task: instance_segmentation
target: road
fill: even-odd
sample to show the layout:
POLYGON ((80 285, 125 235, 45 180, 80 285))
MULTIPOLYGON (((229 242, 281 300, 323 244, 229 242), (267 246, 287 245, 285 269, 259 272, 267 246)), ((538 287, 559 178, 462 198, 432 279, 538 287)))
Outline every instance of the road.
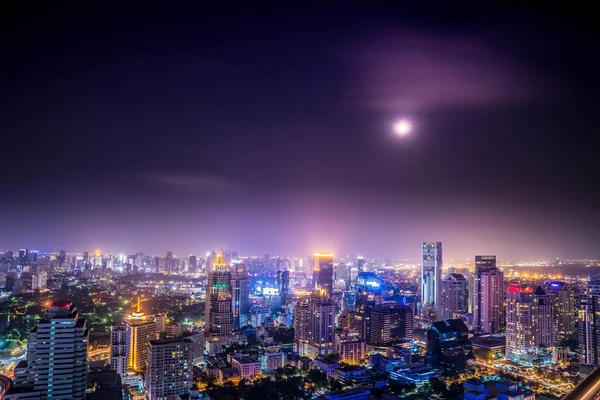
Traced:
MULTIPOLYGON (((562 386, 565 384, 555 384, 542 379, 538 376, 533 377, 525 375, 520 375, 521 379, 532 382, 538 384, 543 384, 543 385, 560 392, 563 394, 568 394, 571 390, 562 386)), ((485 362, 475 361, 475 364, 479 366, 496 370, 503 370, 495 366, 496 365, 491 365, 485 362)))

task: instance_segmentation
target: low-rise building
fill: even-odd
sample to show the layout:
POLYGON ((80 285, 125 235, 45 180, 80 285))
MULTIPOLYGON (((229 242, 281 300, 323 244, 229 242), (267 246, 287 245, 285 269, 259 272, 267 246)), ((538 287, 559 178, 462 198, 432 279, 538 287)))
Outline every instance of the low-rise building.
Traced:
POLYGON ((314 368, 324 373, 328 376, 332 377, 335 375, 335 371, 339 366, 339 362, 328 359, 323 356, 319 356, 314 360, 313 364, 313 368, 314 368))
POLYGON ((254 358, 249 356, 242 356, 240 357, 232 357, 231 360, 232 367, 237 369, 241 378, 248 379, 252 379, 256 376, 261 376, 261 362, 254 358))
POLYGON ((262 370, 265 371, 274 370, 278 368, 282 368, 285 364, 286 356, 283 352, 278 352, 276 353, 265 353, 260 356, 262 370))

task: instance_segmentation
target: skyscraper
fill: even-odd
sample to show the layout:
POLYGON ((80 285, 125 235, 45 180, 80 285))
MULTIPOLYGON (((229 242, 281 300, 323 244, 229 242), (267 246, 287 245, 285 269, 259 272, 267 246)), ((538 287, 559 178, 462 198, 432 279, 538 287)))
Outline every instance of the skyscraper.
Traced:
POLYGON ((445 276, 442 281, 442 312, 441 316, 442 320, 446 320, 454 318, 453 313, 456 312, 463 313, 467 311, 468 303, 468 296, 467 281, 465 277, 460 274, 452 273, 445 276))
POLYGON ((334 306, 330 299, 326 295, 325 290, 319 291, 314 291, 310 296, 299 299, 296 304, 294 319, 295 334, 294 341, 295 350, 302 355, 308 355, 314 358, 318 355, 326 355, 334 352, 334 306))
POLYGON ((442 242, 423 242, 421 250, 422 259, 421 268, 421 301, 423 308, 423 316, 431 322, 434 320, 439 320, 441 316, 441 286, 443 259, 442 256, 442 242))
POLYGON ((307 348, 309 336, 309 307, 308 298, 304 297, 297 300, 294 312, 294 330, 295 334, 294 339, 294 350, 299 354, 303 355, 307 354, 308 350, 307 348))
POLYGON ((327 355, 334 352, 334 330, 335 326, 334 315, 334 305, 324 289, 319 292, 315 291, 308 300, 308 312, 309 316, 308 325, 308 347, 309 353, 313 358, 319 355, 327 355))
POLYGON ((286 306, 287 302, 287 298, 289 294, 289 271, 285 270, 283 271, 278 271, 277 275, 278 279, 278 286, 282 301, 282 305, 286 306))
POLYGON ((163 339, 165 340, 150 341, 148 351, 148 367, 145 372, 144 387, 148 400, 160 400, 170 398, 179 395, 187 394, 192 384, 192 342, 188 339, 163 339))
POLYGON ((333 261, 333 254, 329 253, 315 253, 313 256, 313 282, 315 289, 325 291, 326 296, 331 296, 333 291, 333 274, 334 270, 333 261))
POLYGON ((577 331, 575 301, 575 291, 573 286, 564 282, 553 281, 548 284, 546 288, 546 292, 549 296, 552 303, 554 322, 558 332, 558 338, 562 339, 566 339, 574 335, 577 331))
MULTIPOLYGON (((206 293, 205 339, 209 354, 216 354, 222 352, 222 346, 232 340, 232 335, 234 327, 234 313, 232 281, 232 275, 227 268, 227 264, 220 252, 212 264, 212 268, 208 275, 208 280, 206 293)), ((241 287, 239 292, 241 300, 241 287)))
POLYGON ((371 309, 369 323, 370 325, 368 341, 369 345, 382 346, 388 346, 394 342, 413 339, 413 335, 414 321, 412 309, 410 307, 393 303, 389 304, 379 305, 371 309))
POLYGON ((232 305, 233 309, 234 325, 234 329, 239 329, 247 324, 250 304, 249 297, 249 278, 244 263, 235 263, 233 269, 235 270, 231 274, 231 282, 233 294, 233 301, 232 305))
POLYGON ((117 372, 122 377, 126 376, 128 361, 127 330, 127 326, 111 326, 111 344, 110 363, 111 369, 117 372))
POLYGON ((535 290, 526 284, 512 284, 507 288, 506 323, 506 352, 507 358, 517 361, 526 362, 534 358, 536 353, 542 348, 553 345, 553 328, 550 301, 543 289, 539 287, 535 290))
POLYGON ((170 274, 173 273, 173 253, 170 251, 168 251, 165 260, 165 272, 166 274, 170 274))
POLYGON ((504 279, 503 274, 496 266, 496 256, 475 256, 475 272, 472 279, 473 315, 473 328, 476 333, 489 334, 498 333, 503 325, 504 321, 504 279))
POLYGON ((155 321, 151 318, 143 313, 141 309, 141 301, 138 297, 137 307, 135 312, 128 316, 127 321, 128 358, 129 356, 128 364, 130 368, 140 371, 145 370, 146 366, 148 346, 149 342, 157 338, 157 329, 155 321))
POLYGON ((189 259, 189 272, 194 273, 198 272, 197 271, 197 257, 195 256, 196 255, 190 254, 189 259))
POLYGON ((579 364, 581 369, 585 370, 594 368, 600 366, 600 281, 588 281, 584 287, 580 297, 578 312, 578 342, 579 364))
POLYGON ((8 399, 22 399, 26 398, 51 399, 86 399, 87 362, 88 340, 89 332, 86 326, 86 320, 80 317, 77 308, 68 302, 54 302, 49 308, 44 317, 30 334, 27 346, 27 360, 20 363, 15 370, 15 379, 13 387, 3 398, 8 399))

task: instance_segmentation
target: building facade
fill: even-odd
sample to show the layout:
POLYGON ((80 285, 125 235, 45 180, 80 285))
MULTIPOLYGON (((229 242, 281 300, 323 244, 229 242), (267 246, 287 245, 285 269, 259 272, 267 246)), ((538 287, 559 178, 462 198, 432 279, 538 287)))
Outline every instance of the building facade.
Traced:
POLYGON ((468 287, 466 278, 463 275, 454 273, 450 273, 443 278, 442 283, 442 299, 441 303, 442 309, 442 313, 441 317, 443 321, 454 317, 454 312, 463 313, 467 312, 468 306, 468 287))
POLYGON ((111 344, 110 363, 111 369, 117 372, 122 378, 126 375, 129 357, 128 356, 128 346, 127 333, 128 331, 126 326, 120 325, 122 326, 111 326, 111 344))
POLYGON ((526 284, 514 284, 507 287, 506 324, 506 352, 507 358, 520 362, 531 362, 538 357, 539 352, 554 344, 553 321, 549 298, 541 287, 534 289, 526 284))
POLYGON ((145 372, 144 389, 148 400, 161 400, 169 398, 171 396, 187 394, 192 385, 193 372, 192 363, 192 344, 190 340, 184 339, 164 339, 164 340, 149 341, 148 352, 148 366, 145 372))
POLYGON ((421 246, 421 304, 423 308, 422 317, 427 321, 432 322, 441 318, 441 287, 443 260, 442 253, 442 242, 423 242, 421 246))
POLYGON ((332 296, 333 288, 334 258, 332 253, 315 253, 313 256, 313 284, 315 289, 319 290, 323 290, 328 297, 332 296))
POLYGON ((86 398, 88 340, 89 334, 85 319, 79 317, 79 312, 75 306, 68 302, 54 302, 49 308, 44 318, 31 333, 27 345, 27 360, 20 363, 15 370, 15 378, 13 387, 4 395, 4 399, 23 399, 27 398, 77 400, 86 398))
POLYGON ((247 324, 248 322, 250 304, 249 297, 249 288, 250 286, 248 273, 247 273, 245 264, 241 263, 235 263, 233 269, 231 276, 231 281, 233 296, 232 302, 234 323, 234 329, 239 329, 247 324))
POLYGON ((335 331, 334 346, 334 352, 339 355, 339 361, 348 364, 355 365, 360 363, 366 356, 366 342, 360 337, 360 333, 354 329, 342 329, 335 331))
POLYGON ((146 369, 148 345, 151 340, 157 340, 157 328, 156 323, 151 317, 144 314, 141 309, 141 301, 138 297, 137 310, 128 316, 126 325, 127 327, 128 353, 129 360, 128 363, 129 368, 138 371, 142 371, 146 369))
POLYGON ((504 325, 504 317, 505 313, 504 302, 504 277, 502 272, 496 266, 496 256, 475 256, 475 272, 472 279, 472 298, 473 328, 475 333, 488 334, 494 334, 499 332, 504 325))
POLYGON ((600 366, 600 281, 587 281, 580 296, 578 311, 578 342, 579 364, 581 369, 591 369, 600 366))

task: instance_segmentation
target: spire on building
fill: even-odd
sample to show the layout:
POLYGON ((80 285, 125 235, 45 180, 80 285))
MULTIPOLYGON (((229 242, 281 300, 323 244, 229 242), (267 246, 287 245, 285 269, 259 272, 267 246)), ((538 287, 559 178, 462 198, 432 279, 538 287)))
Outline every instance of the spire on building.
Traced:
POLYGON ((222 254, 222 253, 219 252, 217 255, 212 267, 213 271, 222 270, 226 269, 227 265, 227 264, 222 254))

